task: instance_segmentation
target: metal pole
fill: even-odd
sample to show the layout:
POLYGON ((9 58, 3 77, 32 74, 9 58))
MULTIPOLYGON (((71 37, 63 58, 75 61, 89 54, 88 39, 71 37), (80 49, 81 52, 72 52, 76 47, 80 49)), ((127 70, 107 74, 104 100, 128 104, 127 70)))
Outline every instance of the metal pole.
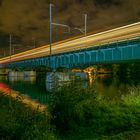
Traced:
POLYGON ((50 4, 50 62, 51 64, 51 60, 52 48, 52 6, 54 5, 50 4))
POLYGON ((73 28, 76 29, 78 30, 86 36, 87 34, 87 14, 83 14, 84 16, 84 21, 85 19, 84 24, 84 28, 73 28))
MULTIPOLYGON (((9 34, 9 43, 10 51, 9 49, 10 53, 10 65, 11 63, 11 53, 12 49, 11 51, 12 47, 12 36, 13 35, 9 34)), ((9 97, 9 105, 11 108, 11 99, 9 97)), ((9 93, 11 96, 11 86, 10 89, 9 93)), ((10 68, 10 70, 9 73, 11 70, 10 68)), ((10 76, 10 75, 9 74, 9 76, 10 76)))
POLYGON ((36 40, 34 38, 34 48, 36 48, 36 40))
POLYGON ((84 14, 85 18, 85 37, 87 33, 87 14, 84 14))
POLYGON ((9 49, 10 53, 10 63, 11 61, 11 55, 12 43, 12 35, 10 33, 9 38, 9 43, 10 51, 9 49))
POLYGON ((70 26, 66 25, 66 24, 54 23, 52 21, 52 25, 64 27, 68 28, 68 33, 70 33, 70 26))

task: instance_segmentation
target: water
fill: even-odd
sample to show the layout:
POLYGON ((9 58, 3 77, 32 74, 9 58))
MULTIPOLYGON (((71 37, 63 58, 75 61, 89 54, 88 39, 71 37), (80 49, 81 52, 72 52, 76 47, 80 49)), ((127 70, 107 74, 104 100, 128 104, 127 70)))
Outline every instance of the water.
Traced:
POLYGON ((61 72, 50 72, 46 74, 46 83, 45 81, 46 85, 46 88, 48 91, 57 90, 55 89, 60 90, 62 86, 69 84, 74 80, 77 80, 77 82, 79 81, 83 81, 81 87, 85 86, 84 87, 88 86, 87 85, 87 82, 84 81, 88 80, 88 73, 82 72, 69 72, 65 73, 61 72), (84 82, 84 86, 83 84, 84 82))
MULTIPOLYGON (((45 104, 47 103, 48 104, 51 99, 51 93, 45 89, 48 87, 48 83, 46 83, 46 73, 38 73, 40 74, 24 77, 20 77, 22 76, 16 77, 18 76, 13 77, 13 76, 8 78, 7 76, 0 76, 0 82, 9 86, 14 90, 20 92, 18 93, 24 94, 29 96, 33 99, 45 104)), ((138 80, 136 84, 134 81, 131 84, 129 80, 126 80, 126 82, 125 82, 114 76, 110 74, 103 74, 101 75, 89 75, 89 80, 84 80, 81 85, 82 87, 86 88, 89 86, 94 88, 98 94, 102 94, 102 95, 114 97, 118 97, 123 94, 127 94, 128 93, 128 89, 135 83, 135 85, 139 83, 140 81, 138 80)))
MULTIPOLYGON (((6 84, 6 85, 10 86, 10 88, 14 90, 20 92, 18 93, 24 94, 29 96, 33 99, 45 104, 45 102, 46 104, 48 99, 46 88, 45 90, 45 86, 44 86, 41 87, 36 81, 36 76, 26 77, 22 78, 24 77, 12 77, 8 78, 7 76, 0 76, 0 83, 6 84)), ((43 84, 45 85, 45 83, 43 84)))
POLYGON ((132 86, 128 83, 124 83, 119 80, 118 77, 114 77, 113 75, 109 74, 101 74, 97 76, 92 76, 92 78, 90 79, 95 80, 91 83, 91 87, 94 87, 97 93, 101 95, 115 97, 119 97, 119 96, 128 92, 128 89, 132 86))
MULTIPOLYGON (((51 97, 51 93, 46 90, 47 86, 48 88, 48 83, 46 83, 46 73, 41 73, 34 76, 24 76, 26 77, 21 76, 17 77, 18 76, 12 76, 9 78, 6 76, 0 76, 0 89, 2 85, 3 86, 5 87, 9 86, 14 90, 17 91, 19 91, 20 94, 25 94, 29 96, 34 100, 36 100, 44 104, 49 104, 52 98, 51 97), (4 85, 5 83, 5 86, 4 85)), ((119 97, 123 94, 128 94, 128 90, 131 86, 136 85, 140 83, 140 79, 139 78, 134 80, 135 79, 130 78, 122 79, 116 76, 114 76, 110 74, 102 74, 98 75, 89 75, 89 80, 83 81, 81 86, 85 88, 86 88, 89 86, 94 88, 98 94, 105 95, 103 96, 119 97)), ((140 138, 140 133, 137 133, 135 136, 135 140, 139 140, 140 138)))

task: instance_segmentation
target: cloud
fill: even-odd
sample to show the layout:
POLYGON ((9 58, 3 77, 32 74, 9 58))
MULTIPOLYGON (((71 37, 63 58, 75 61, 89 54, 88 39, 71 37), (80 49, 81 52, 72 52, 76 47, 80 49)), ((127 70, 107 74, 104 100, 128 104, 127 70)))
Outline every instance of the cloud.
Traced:
POLYGON ((25 0, 4 0, 1 6, 0 11, 0 17, 1 23, 0 30, 4 32, 9 32, 17 34, 25 34, 26 30, 33 31, 38 29, 45 25, 44 23, 48 20, 44 18, 42 18, 45 14, 45 12, 47 16, 48 12, 48 5, 45 5, 45 1, 43 0, 39 1, 39 2, 36 0, 29 0, 31 1, 25 0))
MULTIPOLYGON (((93 32, 95 33, 99 31, 104 30, 118 26, 124 25, 133 22, 140 20, 140 1, 136 0, 60 0, 62 1, 54 0, 0 0, 0 32, 7 34, 11 33, 22 39, 21 43, 25 43, 30 42, 35 37, 38 44, 38 46, 43 44, 47 44, 49 41, 49 3, 53 3, 55 5, 53 8, 53 21, 69 25, 69 26, 82 28, 84 25, 84 19, 82 14, 87 13, 88 15, 88 32, 93 32)), ((70 34, 62 34, 67 29, 60 27, 53 27, 53 41, 61 40, 67 38, 74 36, 81 34, 79 31, 74 31, 70 34)))

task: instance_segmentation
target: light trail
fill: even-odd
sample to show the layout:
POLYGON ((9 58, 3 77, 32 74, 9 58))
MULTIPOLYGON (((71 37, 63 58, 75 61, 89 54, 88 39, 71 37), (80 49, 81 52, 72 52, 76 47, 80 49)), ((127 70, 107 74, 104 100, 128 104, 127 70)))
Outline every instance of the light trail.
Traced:
MULTIPOLYGON (((132 39, 140 36, 140 22, 138 22, 136 23, 124 26, 106 31, 95 34, 89 35, 84 37, 76 38, 69 39, 57 42, 52 44, 52 55, 55 54, 66 52, 88 48, 103 44, 107 44, 107 43, 116 41, 132 39)), ((49 45, 44 45, 44 46, 23 52, 16 54, 12 55, 11 58, 11 62, 15 61, 28 59, 40 57, 45 56, 49 56, 49 45)), ((8 56, 0 59, 0 64, 9 62, 10 60, 10 56, 8 56)))

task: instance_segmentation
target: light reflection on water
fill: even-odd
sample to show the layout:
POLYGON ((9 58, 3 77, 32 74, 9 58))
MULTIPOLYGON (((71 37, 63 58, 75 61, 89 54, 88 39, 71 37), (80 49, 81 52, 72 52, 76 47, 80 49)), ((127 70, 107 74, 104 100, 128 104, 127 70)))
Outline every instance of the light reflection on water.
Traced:
POLYGON ((45 111, 47 107, 47 105, 43 104, 41 104, 38 100, 34 100, 30 97, 32 96, 24 95, 24 94, 21 96, 19 96, 19 92, 12 90, 7 84, 0 82, 0 90, 2 93, 0 94, 6 95, 7 97, 7 95, 13 98, 13 99, 17 99, 15 100, 19 99, 20 101, 21 102, 27 105, 33 109, 37 109, 41 111, 45 111))
POLYGON ((8 77, 4 76, 0 76, 0 83, 6 84, 10 86, 10 88, 16 91, 17 91, 22 94, 29 96, 33 99, 38 101, 42 103, 47 103, 47 97, 48 99, 46 92, 47 94, 46 90, 43 89, 39 87, 36 83, 36 76, 25 77, 17 76, 19 77, 15 76, 8 77))
POLYGON ((8 77, 8 79, 10 82, 11 83, 20 82, 18 81, 22 82, 20 81, 25 82, 29 82, 31 84, 35 82, 36 81, 36 77, 34 76, 29 77, 25 77, 17 76, 19 77, 15 76, 11 76, 13 77, 8 77))
POLYGON ((91 77, 91 78, 93 82, 91 83, 90 84, 91 87, 95 86, 94 87, 96 92, 101 95, 113 97, 118 97, 123 94, 127 93, 128 89, 130 86, 129 84, 125 83, 126 84, 122 83, 121 82, 118 78, 113 76, 114 75, 108 74, 101 74, 96 76, 95 75, 91 77))
MULTIPOLYGON (((42 103, 49 103, 49 102, 51 99, 52 98, 50 93, 46 90, 47 85, 48 86, 45 79, 46 75, 43 75, 43 79, 42 76, 37 76, 41 78, 36 78, 36 76, 18 77, 12 77, 12 76, 8 78, 5 76, 0 76, 0 82, 2 82, 10 86, 13 90, 18 91, 23 94, 30 96, 34 99, 37 100, 42 103)), ((115 96, 119 96, 122 94, 127 94, 129 86, 129 84, 125 83, 125 84, 120 82, 120 80, 116 77, 112 77, 114 76, 107 74, 106 76, 105 74, 99 75, 91 75, 90 73, 89 78, 89 80, 87 81, 83 81, 81 85, 82 87, 87 88, 89 84, 90 87, 95 89, 98 94, 101 94, 106 96, 110 96, 114 97, 115 96)))

